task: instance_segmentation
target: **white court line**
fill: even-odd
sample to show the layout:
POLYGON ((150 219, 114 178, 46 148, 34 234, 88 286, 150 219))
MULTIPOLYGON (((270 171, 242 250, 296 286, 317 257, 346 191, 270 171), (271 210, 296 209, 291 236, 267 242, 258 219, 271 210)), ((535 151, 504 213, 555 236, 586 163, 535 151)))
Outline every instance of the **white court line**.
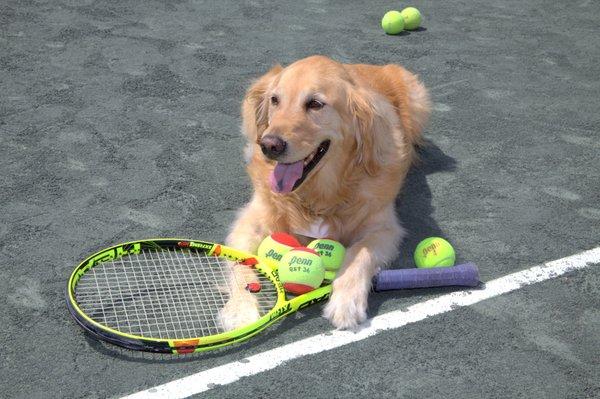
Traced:
POLYGON ((600 263, 600 246, 578 254, 507 275, 485 283, 485 288, 451 293, 413 305, 404 310, 394 311, 377 316, 369 320, 368 326, 356 332, 334 330, 330 332, 317 335, 260 353, 249 357, 243 362, 237 361, 193 374, 158 386, 123 397, 122 399, 165 398, 171 399, 188 397, 222 385, 233 383, 243 377, 250 376, 275 368, 291 360, 326 351, 368 338, 381 332, 398 328, 440 314, 447 312, 507 293, 529 285, 554 278, 574 270, 600 263))

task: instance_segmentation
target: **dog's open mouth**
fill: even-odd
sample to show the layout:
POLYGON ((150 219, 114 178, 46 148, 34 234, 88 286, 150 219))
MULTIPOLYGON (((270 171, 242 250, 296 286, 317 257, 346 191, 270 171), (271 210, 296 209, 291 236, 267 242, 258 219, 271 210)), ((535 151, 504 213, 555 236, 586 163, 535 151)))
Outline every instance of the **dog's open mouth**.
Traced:
POLYGON ((269 178, 271 188, 273 192, 280 193, 288 193, 299 187, 304 181, 309 174, 317 165, 329 149, 330 141, 326 140, 319 145, 315 151, 305 158, 296 162, 287 164, 283 163, 277 163, 269 178))

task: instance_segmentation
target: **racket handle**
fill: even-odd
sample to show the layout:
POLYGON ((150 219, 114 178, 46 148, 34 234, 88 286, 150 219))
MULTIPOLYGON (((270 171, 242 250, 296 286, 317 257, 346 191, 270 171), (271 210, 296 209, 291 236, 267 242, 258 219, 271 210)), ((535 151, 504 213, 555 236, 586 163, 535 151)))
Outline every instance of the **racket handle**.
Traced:
POLYGON ((425 288, 447 286, 465 286, 474 287, 479 285, 479 272, 476 265, 471 262, 451 267, 402 269, 388 270, 381 271, 378 275, 374 277, 373 286, 375 291, 395 290, 400 289, 421 288, 425 288))

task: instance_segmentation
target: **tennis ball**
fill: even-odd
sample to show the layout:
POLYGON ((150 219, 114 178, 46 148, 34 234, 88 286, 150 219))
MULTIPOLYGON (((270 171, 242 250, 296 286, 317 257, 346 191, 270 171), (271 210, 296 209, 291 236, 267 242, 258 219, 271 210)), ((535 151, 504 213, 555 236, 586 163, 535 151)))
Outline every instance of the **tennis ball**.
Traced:
POLYGON ((324 280, 325 270, 320 256, 312 249, 304 247, 299 247, 291 250, 284 255, 279 263, 279 278, 283 285, 286 291, 296 295, 300 295, 318 288, 324 280))
POLYGON ((343 263, 345 255, 345 249, 343 245, 336 241, 329 239, 317 239, 309 243, 307 247, 315 250, 321 257, 325 269, 329 271, 337 271, 343 263))
POLYGON ((417 246, 414 255, 414 260, 417 267, 420 268, 448 267, 453 266, 455 261, 455 251, 449 242, 442 238, 436 237, 430 237, 420 242, 417 246))
POLYGON ((302 245, 300 243, 296 238, 289 234, 281 232, 275 232, 264 239, 259 246, 256 254, 267 263, 271 267, 277 267, 283 256, 285 254, 294 248, 302 245))
POLYGON ((409 30, 413 30, 419 27, 421 20, 421 15, 418 9, 411 7, 407 7, 400 12, 404 22, 404 29, 409 30))
POLYGON ((394 35, 400 33, 404 28, 404 21, 402 16, 399 11, 388 11, 383 17, 381 23, 382 27, 386 34, 394 35))

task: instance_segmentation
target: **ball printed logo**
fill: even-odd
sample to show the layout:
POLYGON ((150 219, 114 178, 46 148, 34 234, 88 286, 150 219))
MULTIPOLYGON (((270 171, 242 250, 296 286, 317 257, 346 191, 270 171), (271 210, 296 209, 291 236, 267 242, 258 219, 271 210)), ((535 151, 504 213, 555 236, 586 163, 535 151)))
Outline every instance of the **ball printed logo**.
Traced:
POLYGON ((331 251, 335 248, 334 247, 332 244, 320 242, 316 244, 315 249, 318 249, 331 251))
POLYGON ((437 255, 437 250, 440 246, 440 243, 438 242, 433 242, 433 243, 423 249, 423 256, 426 257, 429 253, 433 253, 433 255, 437 255))
POLYGON ((272 249, 270 249, 265 255, 266 258, 271 258, 275 260, 280 261, 282 258, 283 254, 280 253, 272 249))
POLYGON ((304 266, 308 266, 312 265, 312 260, 310 259, 294 256, 293 256, 290 261, 289 260, 288 266, 299 265, 304 266))
POLYGON ((332 256, 332 251, 334 250, 334 246, 332 244, 320 242, 316 244, 314 248, 321 256, 325 256, 330 257, 332 256))

